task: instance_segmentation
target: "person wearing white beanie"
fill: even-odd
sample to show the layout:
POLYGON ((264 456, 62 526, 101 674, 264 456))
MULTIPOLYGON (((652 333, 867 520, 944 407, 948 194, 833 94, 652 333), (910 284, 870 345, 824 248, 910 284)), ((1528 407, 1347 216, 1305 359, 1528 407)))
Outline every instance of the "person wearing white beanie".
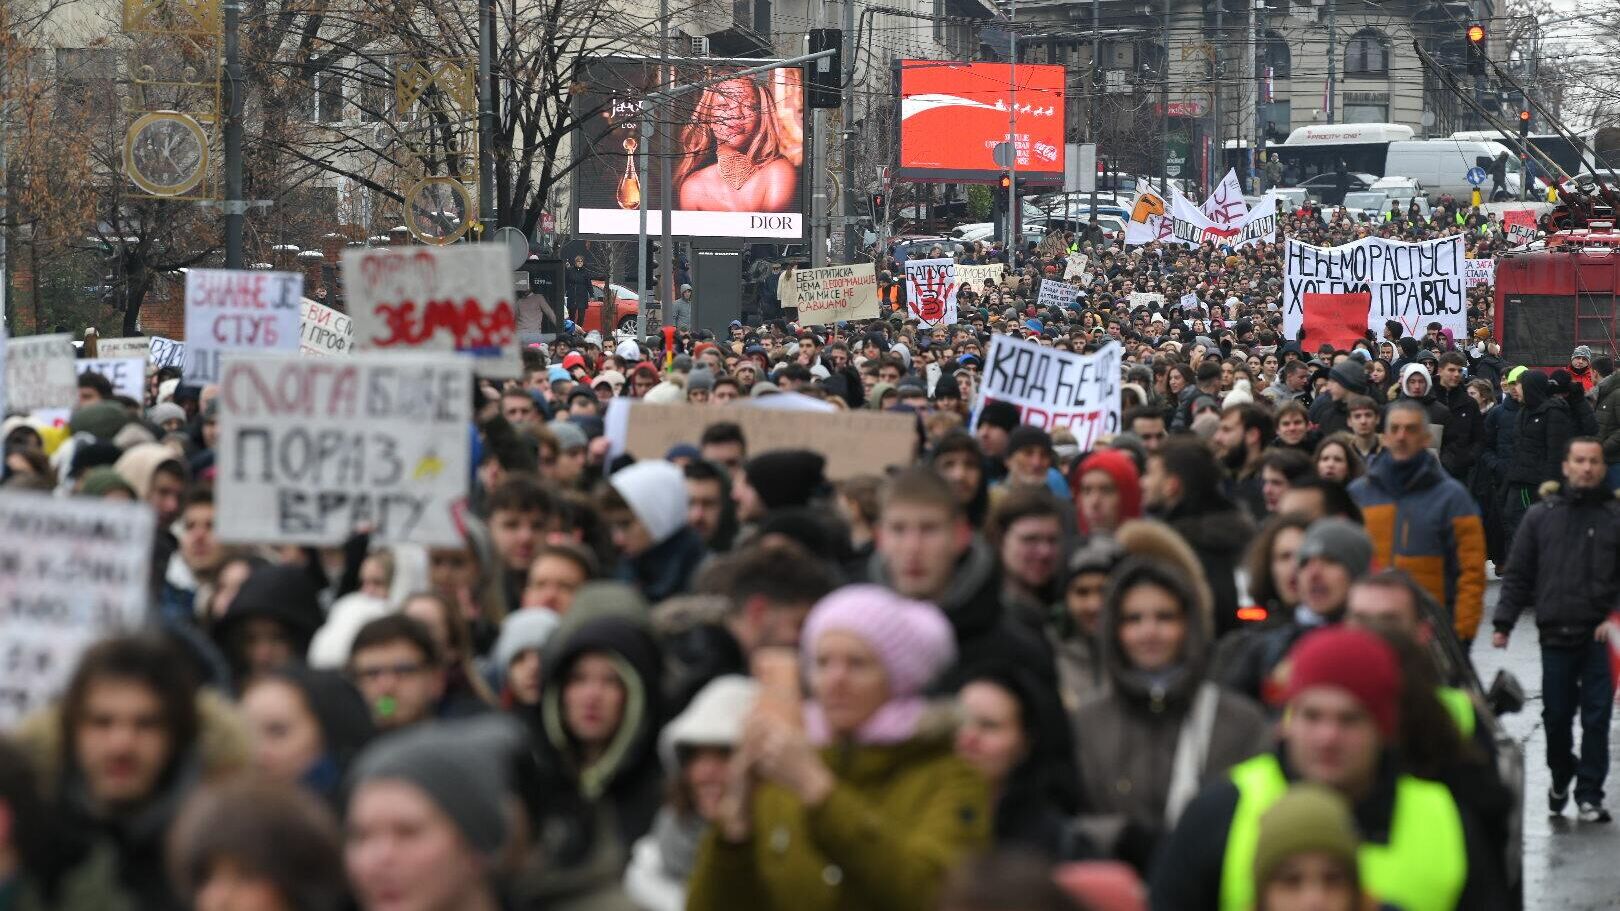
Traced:
POLYGON ((623 558, 617 577, 639 586, 649 601, 657 601, 685 591, 690 577, 705 554, 701 537, 686 524, 688 501, 683 470, 668 461, 650 460, 635 463, 612 474, 599 506, 611 531, 614 545, 623 558))

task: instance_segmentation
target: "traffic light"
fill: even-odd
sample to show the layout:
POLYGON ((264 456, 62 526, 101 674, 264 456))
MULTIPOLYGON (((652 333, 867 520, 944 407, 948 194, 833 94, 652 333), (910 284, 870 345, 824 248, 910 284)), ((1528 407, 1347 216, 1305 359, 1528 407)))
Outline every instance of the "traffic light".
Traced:
POLYGON ((882 220, 886 202, 886 197, 884 193, 879 192, 870 194, 869 200, 871 215, 874 221, 882 220))
POLYGON ((1521 109, 1518 116, 1519 122, 1519 133, 1521 137, 1527 137, 1529 134, 1532 117, 1531 111, 1527 109, 1521 109))
POLYGON ((1011 189, 1013 182, 1012 178, 1008 173, 1003 173, 999 176, 998 183, 998 188, 1004 193, 1011 189))
POLYGON ((1465 33, 1467 46, 1466 54, 1467 72, 1472 75, 1486 75, 1486 43, 1487 35, 1484 26, 1478 23, 1473 23, 1468 26, 1465 33))

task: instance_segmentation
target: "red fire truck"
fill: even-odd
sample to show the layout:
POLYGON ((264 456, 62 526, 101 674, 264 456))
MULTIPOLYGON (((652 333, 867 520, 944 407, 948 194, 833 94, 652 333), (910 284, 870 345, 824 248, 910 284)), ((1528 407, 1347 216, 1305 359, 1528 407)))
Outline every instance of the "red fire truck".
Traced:
POLYGON ((1620 354, 1620 321, 1617 317, 1620 289, 1620 234, 1611 223, 1593 220, 1585 227, 1555 231, 1547 236, 1545 246, 1499 254, 1495 268, 1495 336, 1502 346, 1502 357, 1509 363, 1545 368, 1566 366, 1575 346, 1588 345, 1596 356, 1620 354))

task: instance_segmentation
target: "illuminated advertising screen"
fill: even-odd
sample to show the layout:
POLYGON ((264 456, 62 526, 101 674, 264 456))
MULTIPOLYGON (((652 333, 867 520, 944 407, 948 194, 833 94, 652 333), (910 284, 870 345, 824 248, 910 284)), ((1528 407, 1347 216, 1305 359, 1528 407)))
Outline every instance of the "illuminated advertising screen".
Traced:
POLYGON ((1007 139, 1010 121, 1015 118, 1018 175, 1036 184, 1062 184, 1064 171, 1065 131, 1065 71, 1063 66, 1019 64, 1015 72, 1008 64, 905 60, 899 63, 900 150, 898 175, 924 181, 993 181, 1007 169, 995 163, 994 147, 1007 139))
POLYGON ((726 79, 726 74, 761 65, 759 60, 671 64, 672 77, 660 80, 657 60, 609 57, 586 66, 582 88, 574 98, 584 125, 576 134, 575 154, 582 159, 574 175, 577 232, 582 236, 623 237, 638 234, 640 194, 647 194, 647 231, 656 237, 662 230, 656 139, 636 129, 641 98, 663 87, 712 81, 705 88, 651 105, 652 130, 666 132, 673 153, 671 233, 676 237, 802 239, 805 233, 804 181, 805 97, 801 67, 787 67, 726 79), (638 173, 643 152, 648 173, 638 173))

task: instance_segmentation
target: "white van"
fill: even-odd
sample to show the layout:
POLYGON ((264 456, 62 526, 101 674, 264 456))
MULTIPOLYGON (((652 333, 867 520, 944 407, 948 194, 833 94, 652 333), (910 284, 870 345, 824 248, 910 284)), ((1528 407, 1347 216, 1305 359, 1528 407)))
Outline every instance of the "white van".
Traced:
MULTIPOLYGON (((1431 202, 1448 193, 1461 202, 1467 203, 1473 189, 1466 177, 1468 170, 1478 165, 1480 159, 1493 160, 1500 154, 1507 154, 1505 192, 1513 199, 1519 195, 1520 162, 1517 156, 1500 142, 1450 139, 1432 139, 1421 141, 1398 141, 1389 143, 1384 172, 1385 176, 1411 178, 1421 184, 1431 202)), ((1480 188, 1483 196, 1488 200, 1493 186, 1488 176, 1480 188)))

